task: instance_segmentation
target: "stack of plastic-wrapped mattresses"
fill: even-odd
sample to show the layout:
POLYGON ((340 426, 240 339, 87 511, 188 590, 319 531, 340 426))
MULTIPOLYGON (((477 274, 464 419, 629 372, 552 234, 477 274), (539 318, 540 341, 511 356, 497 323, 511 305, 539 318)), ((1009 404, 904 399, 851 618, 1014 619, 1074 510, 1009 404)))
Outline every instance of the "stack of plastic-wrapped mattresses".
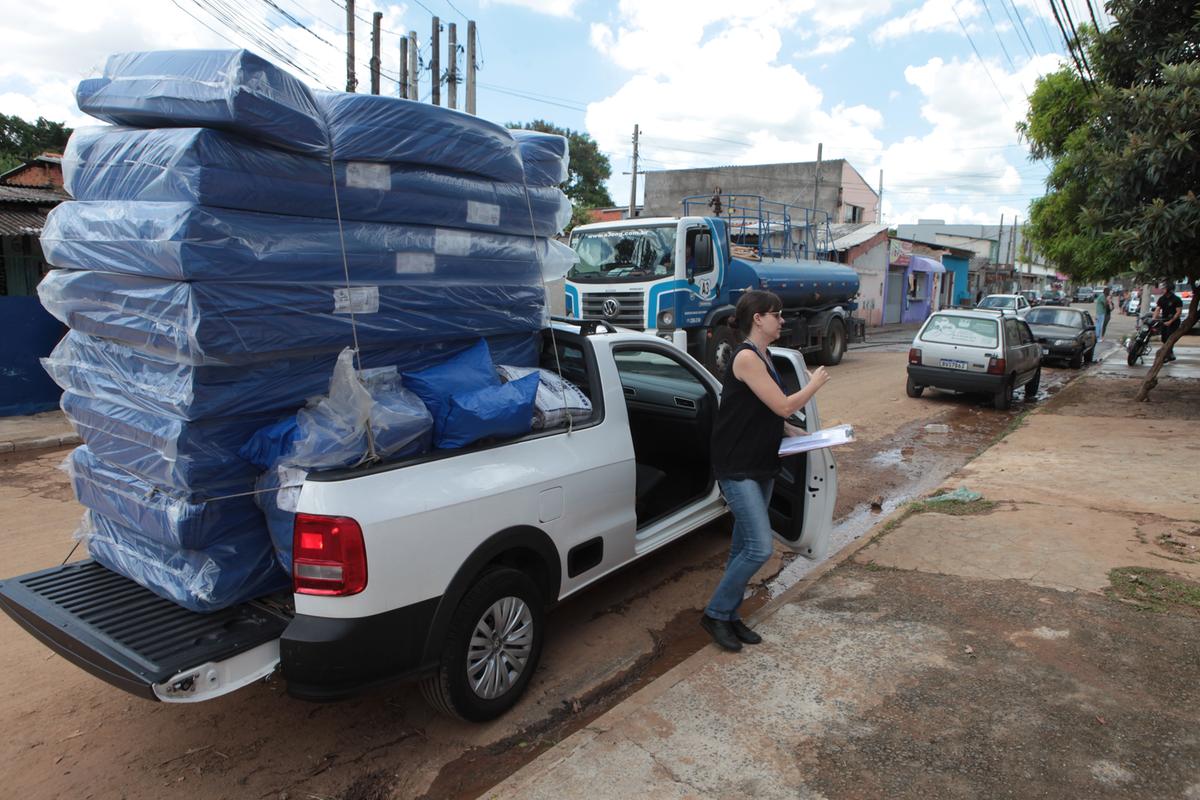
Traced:
MULTIPOLYGON (((83 532, 94 558, 190 609, 210 611, 285 587, 289 578, 277 563, 252 493, 259 469, 237 454, 251 436, 328 391, 337 356, 347 346, 358 346, 357 368, 422 369, 485 339, 497 363, 531 367, 537 362, 538 332, 546 323, 543 272, 561 274, 569 264, 569 251, 550 239, 569 219, 570 203, 556 185, 567 175, 565 139, 541 134, 519 134, 465 114, 394 98, 311 91, 291 76, 246 51, 182 51, 114 55, 101 78, 83 81, 76 96, 82 110, 114 125, 76 130, 63 161, 66 186, 75 199, 53 210, 41 240, 53 270, 38 287, 43 304, 71 330, 45 364, 64 391, 62 407, 86 443, 69 460, 79 500, 88 508, 83 532)), ((391 452, 400 456, 429 445, 429 436, 417 436, 391 452)))

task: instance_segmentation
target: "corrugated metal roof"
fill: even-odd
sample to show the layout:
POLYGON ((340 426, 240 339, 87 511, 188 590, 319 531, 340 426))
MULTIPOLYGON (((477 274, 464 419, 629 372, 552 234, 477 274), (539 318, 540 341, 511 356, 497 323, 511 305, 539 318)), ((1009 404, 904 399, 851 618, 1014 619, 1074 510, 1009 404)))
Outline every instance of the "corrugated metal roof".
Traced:
POLYGON ((0 202, 37 204, 42 205, 53 205, 70 198, 65 193, 61 194, 53 191, 17 186, 4 185, 0 184, 0 202))
POLYGON ((889 230, 887 225, 872 223, 847 223, 832 226, 833 246, 835 250, 844 250, 866 242, 883 231, 889 230))
POLYGON ((46 215, 37 211, 11 211, 0 209, 0 236, 8 236, 34 234, 39 234, 44 226, 46 215))

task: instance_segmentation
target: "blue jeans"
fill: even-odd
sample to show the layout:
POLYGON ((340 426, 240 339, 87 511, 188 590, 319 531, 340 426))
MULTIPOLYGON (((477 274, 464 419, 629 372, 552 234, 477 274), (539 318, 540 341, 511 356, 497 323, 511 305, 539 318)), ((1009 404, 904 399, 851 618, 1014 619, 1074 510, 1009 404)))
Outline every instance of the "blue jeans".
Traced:
POLYGON ((717 481, 734 517, 731 553, 724 573, 705 611, 710 618, 729 621, 739 619, 737 610, 743 600, 748 583, 753 576, 769 559, 773 552, 773 541, 768 510, 768 505, 773 487, 773 480, 730 480, 722 479, 717 481))
POLYGON ((1107 315, 1102 315, 1098 314, 1094 319, 1095 329, 1095 333, 1098 340, 1102 338, 1107 315))

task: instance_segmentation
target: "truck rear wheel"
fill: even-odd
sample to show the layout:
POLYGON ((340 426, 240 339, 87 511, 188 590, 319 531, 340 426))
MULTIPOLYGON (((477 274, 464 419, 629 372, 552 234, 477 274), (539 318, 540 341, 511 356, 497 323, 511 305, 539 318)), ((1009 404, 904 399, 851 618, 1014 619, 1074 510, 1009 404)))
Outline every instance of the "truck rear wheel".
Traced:
POLYGON ((483 574, 462 599, 450 624, 437 671, 421 682, 422 695, 434 708, 446 714, 473 722, 482 722, 496 718, 513 706, 524 692, 538 663, 544 640, 544 613, 541 593, 531 577, 517 569, 501 568, 483 574))
POLYGON ((711 374, 719 380, 722 379, 738 344, 738 338, 736 332, 724 320, 715 324, 710 330, 711 334, 705 354, 705 366, 711 374))
POLYGON ((820 364, 831 366, 839 364, 845 354, 847 339, 845 325, 840 318, 834 317, 829 321, 822 343, 818 358, 820 364))

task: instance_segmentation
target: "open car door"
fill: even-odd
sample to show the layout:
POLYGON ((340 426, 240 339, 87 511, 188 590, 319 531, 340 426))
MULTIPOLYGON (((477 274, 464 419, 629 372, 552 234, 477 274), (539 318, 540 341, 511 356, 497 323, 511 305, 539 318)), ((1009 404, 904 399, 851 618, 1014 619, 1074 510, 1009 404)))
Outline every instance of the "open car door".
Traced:
MULTIPOLYGON (((801 453, 783 458, 769 506, 770 519, 776 539, 792 550, 810 559, 820 561, 827 555, 832 527, 832 516, 837 494, 837 480, 835 463, 831 450, 826 448, 801 453)), ((797 351, 772 347, 768 352, 788 394, 800 391, 807 383, 807 372, 803 358, 797 351)), ((787 421, 811 434, 820 428, 815 396, 802 410, 787 421)))

